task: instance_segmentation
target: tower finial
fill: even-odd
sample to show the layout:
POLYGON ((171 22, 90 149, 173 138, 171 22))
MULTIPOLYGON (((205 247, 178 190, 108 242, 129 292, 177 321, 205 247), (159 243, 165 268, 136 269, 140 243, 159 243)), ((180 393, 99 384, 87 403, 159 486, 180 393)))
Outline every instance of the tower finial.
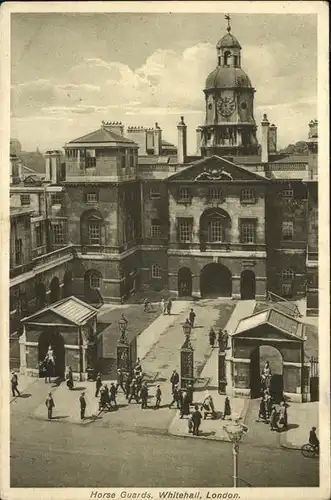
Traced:
POLYGON ((230 25, 231 18, 229 14, 226 14, 225 16, 225 20, 226 19, 228 23, 227 30, 229 33, 231 30, 231 23, 230 25))

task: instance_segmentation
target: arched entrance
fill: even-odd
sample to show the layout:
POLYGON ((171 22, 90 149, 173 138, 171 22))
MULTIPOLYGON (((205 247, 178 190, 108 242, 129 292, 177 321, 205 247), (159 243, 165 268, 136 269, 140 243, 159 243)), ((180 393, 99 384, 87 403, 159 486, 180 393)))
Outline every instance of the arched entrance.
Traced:
POLYGON ((190 296, 192 295, 192 275, 190 269, 186 267, 183 267, 179 269, 178 274, 178 293, 179 297, 190 296))
POLYGON ((231 296, 232 292, 232 276, 230 270, 226 267, 218 263, 210 263, 203 268, 200 275, 200 292, 202 298, 209 298, 223 296, 231 296))
POLYGON ((46 304, 46 289, 44 284, 40 282, 38 283, 37 283, 35 287, 36 301, 36 309, 42 309, 46 304))
POLYGON ((50 302, 53 303, 59 300, 60 298, 60 286, 59 279, 56 277, 54 277, 51 282, 50 285, 50 302))
POLYGON ((273 346, 263 345, 264 346, 257 347, 252 351, 250 361, 250 380, 251 398, 256 398, 261 397, 261 375, 266 362, 268 360, 271 372, 271 376, 269 390, 270 393, 276 402, 281 400, 283 395, 283 359, 279 350, 273 346))
MULTIPOLYGON (((51 345, 54 354, 55 366, 55 371, 54 376, 64 378, 65 366, 65 355, 64 340, 62 336, 59 332, 52 328, 48 328, 48 329, 40 334, 38 342, 38 357, 39 363, 44 360, 48 350, 49 345, 51 345)), ((39 375, 41 376, 41 372, 39 375)))
POLYGON ((63 299, 72 295, 72 272, 70 271, 66 271, 64 275, 63 282, 63 299))
POLYGON ((246 269, 241 274, 240 286, 241 292, 241 299, 244 300, 250 300, 255 299, 256 287, 255 274, 252 270, 246 269))

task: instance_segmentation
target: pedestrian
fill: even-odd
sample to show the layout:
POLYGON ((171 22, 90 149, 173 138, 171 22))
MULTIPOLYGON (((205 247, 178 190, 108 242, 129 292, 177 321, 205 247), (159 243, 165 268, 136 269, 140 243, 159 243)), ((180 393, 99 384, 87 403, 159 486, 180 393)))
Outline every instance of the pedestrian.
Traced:
POLYGON ((71 366, 69 366, 67 376, 67 386, 69 390, 73 390, 74 385, 73 380, 73 374, 71 366))
POLYGON ((193 309, 191 309, 189 315, 189 319, 191 327, 194 328, 194 324, 196 316, 196 315, 193 309))
POLYGON ((225 331, 224 329, 223 334, 223 339, 222 337, 223 345, 225 350, 228 349, 228 341, 229 335, 226 329, 225 331))
POLYGON ((124 380, 124 373, 122 369, 118 369, 117 372, 117 391, 119 387, 121 388, 124 394, 126 393, 125 389, 124 380))
POLYGON ((270 416, 270 429, 271 431, 278 430, 277 419, 278 421, 276 407, 277 406, 273 405, 272 408, 270 416))
POLYGON ((228 416, 230 419, 231 417, 231 407, 229 398, 226 395, 224 406, 224 410, 222 418, 223 420, 228 416))
POLYGON ((20 396, 20 393, 18 389, 18 377, 15 371, 12 372, 11 382, 12 396, 15 397, 17 393, 17 396, 20 396))
POLYGON ((48 419, 50 420, 52 419, 52 415, 53 409, 55 406, 54 400, 53 399, 51 391, 48 395, 47 400, 46 398, 45 404, 47 408, 48 412, 48 419))
POLYGON ((264 393, 264 400, 266 417, 267 421, 270 417, 270 416, 272 409, 272 399, 268 390, 267 389, 264 393))
POLYGON ((172 305, 172 301, 170 297, 167 302, 166 308, 167 310, 168 315, 172 314, 171 313, 172 305))
POLYGON ((223 348, 223 332, 222 328, 220 328, 218 334, 218 345, 220 349, 223 348))
POLYGON ((138 396, 140 392, 142 387, 142 376, 140 375, 136 377, 136 390, 138 396))
POLYGON ((166 310, 166 306, 164 298, 162 298, 160 304, 160 308, 163 315, 165 314, 166 310))
POLYGON ((192 384, 188 384, 187 388, 186 388, 188 403, 190 405, 194 404, 193 403, 193 397, 194 389, 192 384))
POLYGON ((132 379, 130 375, 128 375, 125 382, 125 395, 126 399, 128 399, 130 395, 130 390, 132 379))
POLYGON ((279 417, 278 422, 278 426, 282 428, 282 429, 286 429, 288 425, 287 409, 286 404, 284 401, 281 401, 280 404, 279 417))
POLYGON ((98 397, 100 389, 102 385, 102 382, 101 373, 98 373, 96 379, 96 386, 95 397, 98 397))
POLYGON ((79 397, 80 407, 80 418, 82 421, 85 417, 86 405, 85 392, 82 392, 80 398, 79 397))
POLYGON ((209 343, 212 348, 214 348, 216 338, 216 334, 213 328, 211 328, 209 332, 209 343))
POLYGON ((195 405, 195 410, 192 415, 193 429, 193 435, 198 436, 199 434, 199 430, 202 418, 202 415, 199 409, 198 405, 195 405))
POLYGON ((137 379, 133 378, 130 387, 130 391, 128 401, 128 403, 131 403, 131 400, 134 398, 138 404, 139 402, 139 398, 137 393, 136 380, 137 379))
POLYGON ((177 406, 177 409, 180 409, 180 403, 181 395, 178 389, 178 387, 176 384, 173 389, 172 396, 173 399, 172 400, 169 406, 170 409, 175 402, 177 406))
POLYGON ((148 312, 148 311, 150 307, 150 303, 148 299, 146 299, 148 298, 144 299, 143 306, 144 304, 144 312, 148 312))
POLYGON ((193 433, 193 426, 192 415, 191 413, 188 419, 188 433, 191 434, 193 433))
POLYGON ((214 420, 217 416, 212 396, 210 395, 208 391, 206 391, 205 396, 201 409, 203 409, 204 413, 204 418, 205 420, 207 416, 209 413, 214 420))
POLYGON ((159 409, 160 408, 162 393, 160 386, 161 385, 157 385, 155 397, 156 398, 155 409, 159 409))
POLYGON ((176 386, 178 386, 179 382, 179 375, 177 371, 178 370, 173 370, 173 372, 170 378, 170 381, 172 385, 172 394, 174 390, 175 385, 176 386))
POLYGON ((100 389, 100 394, 99 409, 102 410, 109 409, 109 394, 107 386, 103 386, 103 384, 100 389))
POLYGON ((117 405, 116 398, 117 388, 114 383, 111 383, 109 390, 109 396, 110 404, 114 403, 113 404, 114 408, 117 409, 117 405))
POLYGON ((312 428, 309 433, 309 443, 314 447, 316 451, 319 451, 319 440, 316 434, 316 427, 312 427, 312 428))
POLYGON ((266 411, 264 399, 262 396, 260 403, 259 411, 258 413, 258 417, 257 421, 263 420, 264 422, 266 419, 266 411))
POLYGON ((182 396, 182 401, 180 415, 181 420, 185 414, 185 416, 186 416, 190 414, 190 408, 188 394, 186 391, 183 391, 182 396))
POLYGON ((148 391, 147 382, 143 382, 145 383, 143 384, 140 392, 141 402, 141 409, 147 409, 148 395, 148 391))

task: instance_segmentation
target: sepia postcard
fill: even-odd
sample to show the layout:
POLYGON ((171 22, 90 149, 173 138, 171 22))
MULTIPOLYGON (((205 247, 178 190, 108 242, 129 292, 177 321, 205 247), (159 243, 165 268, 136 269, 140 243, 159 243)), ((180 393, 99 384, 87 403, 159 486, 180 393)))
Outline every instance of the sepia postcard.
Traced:
POLYGON ((168 499, 327 499, 331 497, 330 478, 329 117, 329 13, 326 1, 96 2, 2 2, 0 13, 1 169, 0 241, 1 247, 1 457, 0 496, 2 500, 74 499, 168 499))

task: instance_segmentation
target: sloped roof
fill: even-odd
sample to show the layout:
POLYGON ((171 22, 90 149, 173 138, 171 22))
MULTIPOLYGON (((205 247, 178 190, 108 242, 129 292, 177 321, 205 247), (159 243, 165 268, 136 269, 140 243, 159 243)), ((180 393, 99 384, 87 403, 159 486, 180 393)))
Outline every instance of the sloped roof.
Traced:
POLYGON ((132 140, 103 128, 99 129, 76 139, 70 141, 68 144, 78 143, 103 143, 107 144, 112 143, 123 143, 134 144, 136 143, 132 140))
POLYGON ((28 317, 22 319, 23 322, 38 322, 38 317, 39 317, 46 312, 53 312, 65 320, 78 326, 85 324, 88 320, 97 314, 97 309, 73 296, 71 296, 54 303, 47 307, 39 311, 28 317))
POLYGON ((280 159, 275 161, 274 163, 308 163, 308 156, 306 155, 287 155, 280 159))
POLYGON ((274 308, 270 308, 254 314, 239 321, 233 335, 236 336, 243 336, 241 334, 264 324, 267 324, 275 328, 288 337, 292 337, 297 340, 305 341, 303 324, 296 319, 281 311, 274 308))

